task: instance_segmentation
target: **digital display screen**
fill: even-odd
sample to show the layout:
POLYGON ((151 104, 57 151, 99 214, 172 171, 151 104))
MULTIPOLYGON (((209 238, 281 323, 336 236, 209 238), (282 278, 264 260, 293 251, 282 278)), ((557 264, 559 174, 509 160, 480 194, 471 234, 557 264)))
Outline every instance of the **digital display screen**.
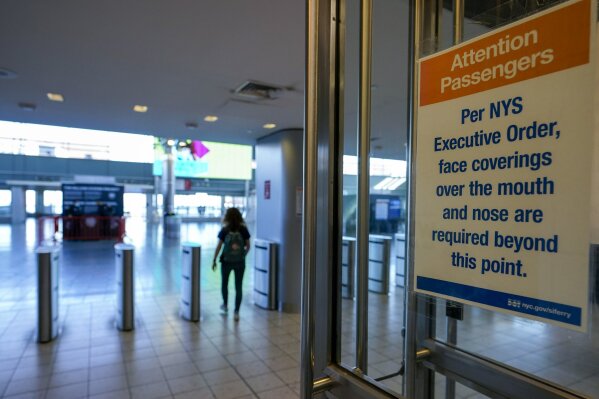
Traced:
MULTIPOLYGON (((195 140, 187 140, 178 142, 176 147, 175 176, 185 178, 205 178, 248 180, 252 179, 252 147, 248 145, 241 145, 195 140)), ((158 137, 155 143, 155 160, 153 166, 153 175, 162 176, 163 161, 165 153, 158 137)))
POLYGON ((85 215, 108 216, 123 216, 123 200, 124 186, 93 184, 62 184, 63 200, 63 214, 66 216, 81 216, 85 215))
POLYGON ((401 203, 399 199, 392 199, 389 201, 388 218, 392 220, 400 219, 401 215, 401 203))

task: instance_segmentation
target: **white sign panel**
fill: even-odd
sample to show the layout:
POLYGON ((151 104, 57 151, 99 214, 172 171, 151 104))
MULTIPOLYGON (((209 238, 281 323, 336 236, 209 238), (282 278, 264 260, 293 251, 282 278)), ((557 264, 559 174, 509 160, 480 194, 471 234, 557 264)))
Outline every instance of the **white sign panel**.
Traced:
POLYGON ((581 0, 566 3, 420 61, 417 129, 416 180, 415 291, 585 331, 587 327, 589 294, 590 194, 593 139, 593 71, 590 40, 594 35, 590 0, 581 0))

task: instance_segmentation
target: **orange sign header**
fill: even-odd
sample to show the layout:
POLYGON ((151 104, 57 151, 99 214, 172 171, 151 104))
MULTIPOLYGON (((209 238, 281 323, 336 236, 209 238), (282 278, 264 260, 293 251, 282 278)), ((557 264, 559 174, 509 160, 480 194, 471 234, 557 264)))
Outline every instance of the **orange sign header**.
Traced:
POLYGON ((420 63, 420 107, 461 97, 578 66, 589 62, 590 26, 590 0, 581 0, 507 27, 487 36, 467 42, 446 52, 423 59, 420 63))

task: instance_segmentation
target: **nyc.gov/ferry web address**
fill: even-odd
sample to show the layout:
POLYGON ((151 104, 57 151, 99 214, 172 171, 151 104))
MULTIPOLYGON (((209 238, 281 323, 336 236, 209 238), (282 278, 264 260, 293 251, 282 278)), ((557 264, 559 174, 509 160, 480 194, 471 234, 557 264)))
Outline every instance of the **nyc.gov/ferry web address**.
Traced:
POLYGON ((536 305, 525 303, 518 299, 508 298, 507 303, 508 308, 514 308, 514 310, 522 309, 532 311, 536 314, 550 314, 558 316, 562 318, 570 319, 572 315, 570 312, 563 311, 552 307, 548 307, 536 305))

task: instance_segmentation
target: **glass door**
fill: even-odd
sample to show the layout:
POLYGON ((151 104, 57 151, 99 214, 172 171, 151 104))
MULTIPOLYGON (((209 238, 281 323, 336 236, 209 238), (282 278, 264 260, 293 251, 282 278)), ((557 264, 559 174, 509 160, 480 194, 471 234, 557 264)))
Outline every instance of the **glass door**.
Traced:
MULTIPOLYGON (((558 177, 570 168, 564 139, 558 145, 532 140, 550 137, 551 121, 562 127, 577 111, 550 101, 532 86, 538 77, 553 79, 563 70, 574 87, 578 71, 594 72, 595 2, 583 0, 564 1, 338 1, 307 1, 307 54, 304 195, 304 230, 302 334, 302 398, 325 393, 331 397, 475 398, 480 397, 529 398, 599 397, 599 334, 596 329, 598 280, 595 239, 575 241, 561 214, 571 212, 552 203, 560 194, 550 180, 579 191, 570 201, 579 212, 594 190, 591 179, 558 177), (424 77, 432 79, 421 69, 429 59, 465 49, 447 69, 464 67, 464 63, 491 62, 494 54, 505 56, 500 65, 487 64, 474 79, 507 83, 456 96, 446 103, 464 128, 451 128, 442 111, 423 121, 418 116, 424 77), (424 231, 435 241, 429 246, 431 255, 440 242, 451 248, 447 262, 451 271, 477 270, 477 278, 439 283, 442 279, 422 268, 424 231), (551 65, 550 56, 559 56, 559 40, 583 29, 587 25, 587 60, 546 73, 532 74, 535 65, 551 65), (456 175, 476 166, 481 180, 488 179, 504 196, 480 203, 458 192, 471 189, 469 196, 484 195, 485 186, 471 188, 456 175), (428 172, 418 149, 430 144, 423 138, 430 125, 436 133, 443 162, 436 161, 437 175, 450 174, 446 184, 428 172), (585 257, 563 263, 564 277, 558 277, 552 255, 557 242, 587 247, 585 257), (563 23, 556 44, 540 48, 545 33, 535 20, 546 21, 555 11, 563 23), (478 229, 493 235, 494 251, 458 241, 478 229), (486 103, 477 108, 463 106, 459 99, 486 95, 501 90, 493 112, 486 103), (482 147, 482 136, 498 150, 474 149, 466 155, 456 152, 460 136, 469 136, 470 147, 482 147), (511 259, 496 248, 508 230, 513 238, 520 234, 520 251, 527 251, 527 257, 516 252, 515 238, 510 240, 511 259), (435 197, 451 197, 439 212, 436 203, 416 191, 428 184, 433 190, 442 185, 435 197), (489 173, 492 164, 512 162, 512 175, 503 174, 508 166, 489 173), (526 286, 524 266, 541 275, 526 286), (560 294, 578 286, 579 307, 570 296, 560 294), (449 226, 456 226, 455 242, 447 243, 449 226), (483 125, 484 116, 494 115, 499 122, 483 125), (469 51, 477 43, 482 43, 483 52, 469 51), (525 97, 534 98, 535 106, 526 107, 525 97), (530 177, 529 193, 521 176, 530 177), (421 210, 429 204, 433 218, 421 210), (568 7, 577 8, 579 13, 568 14, 568 7), (523 146, 507 145, 519 141, 527 140, 523 146), (504 208, 511 219, 502 222, 504 208), (381 173, 381 164, 394 165, 381 173), (556 231, 543 239, 542 231, 556 231), (531 56, 518 52, 529 47, 531 56), (548 120, 539 135, 543 117, 548 120), (532 26, 519 35, 516 30, 532 26)), ((593 153, 579 156, 581 176, 591 176, 593 153)), ((582 129, 587 145, 591 149, 595 129, 591 122, 582 129)), ((582 89, 568 97, 568 84, 561 94, 572 104, 580 100, 582 89)), ((460 90, 462 82, 445 81, 443 90, 460 90)), ((588 79, 586 96, 595 97, 595 79, 588 79)))

